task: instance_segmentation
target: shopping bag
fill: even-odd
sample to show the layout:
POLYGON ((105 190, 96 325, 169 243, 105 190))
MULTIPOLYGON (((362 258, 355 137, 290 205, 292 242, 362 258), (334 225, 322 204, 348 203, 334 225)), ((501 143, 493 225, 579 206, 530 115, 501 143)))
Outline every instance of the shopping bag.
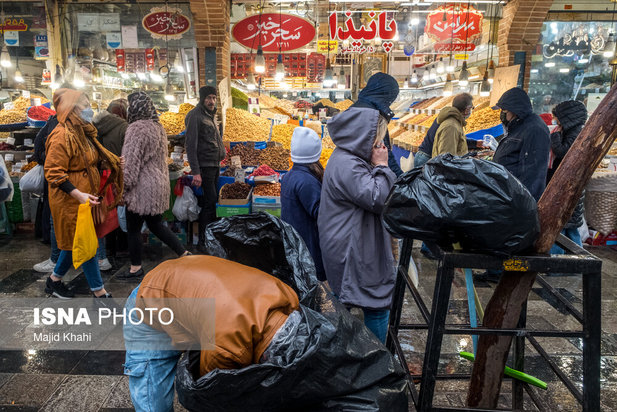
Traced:
POLYGON ((120 227, 122 231, 126 233, 128 231, 127 227, 126 214, 126 206, 118 206, 117 209, 117 214, 119 226, 120 227))
POLYGON ((198 202, 196 197, 192 190, 189 186, 184 186, 182 196, 176 198, 172 212, 176 218, 180 221, 193 221, 197 220, 201 209, 198 205, 198 202))
POLYGON ((37 165, 29 171, 21 178, 19 182, 20 190, 23 192, 28 192, 37 194, 41 194, 43 193, 45 181, 43 168, 41 165, 37 165))
MULTIPOLYGON (((118 218, 117 209, 113 208, 107 212, 105 220, 101 223, 95 226, 96 233, 98 238, 102 238, 113 231, 119 227, 119 222, 118 218)), ((105 197, 106 202, 104 202, 106 207, 114 202, 114 197, 111 186, 108 186, 106 190, 105 197)))
POLYGON ((79 268, 84 263, 93 258, 96 254, 98 246, 98 241, 93 221, 90 203, 79 204, 78 214, 72 251, 73 264, 75 269, 79 268))
POLYGON ((13 184, 9 173, 2 156, 0 156, 0 202, 11 202, 13 198, 14 190, 13 184))

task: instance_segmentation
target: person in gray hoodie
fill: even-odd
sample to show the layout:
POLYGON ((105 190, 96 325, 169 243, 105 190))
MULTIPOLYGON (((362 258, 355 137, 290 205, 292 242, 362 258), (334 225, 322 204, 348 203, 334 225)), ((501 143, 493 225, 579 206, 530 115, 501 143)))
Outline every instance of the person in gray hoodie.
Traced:
POLYGON ((395 268, 390 236, 382 224, 381 215, 387 197, 396 179, 395 173, 388 168, 388 152, 383 140, 387 131, 387 121, 378 110, 367 108, 351 108, 337 116, 328 123, 328 130, 336 147, 330 158, 324 175, 318 219, 318 228, 323 261, 327 279, 333 291, 340 301, 348 307, 359 307, 363 311, 365 324, 380 339, 385 342, 387 332, 389 311, 395 282, 395 268))

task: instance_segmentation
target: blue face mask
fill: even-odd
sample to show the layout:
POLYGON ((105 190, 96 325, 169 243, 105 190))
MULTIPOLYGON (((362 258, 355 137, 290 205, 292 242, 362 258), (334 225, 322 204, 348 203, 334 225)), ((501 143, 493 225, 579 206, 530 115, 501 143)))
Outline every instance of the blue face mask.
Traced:
POLYGON ((89 107, 81 111, 80 116, 83 121, 87 123, 91 123, 94 115, 94 112, 92 108, 89 107))

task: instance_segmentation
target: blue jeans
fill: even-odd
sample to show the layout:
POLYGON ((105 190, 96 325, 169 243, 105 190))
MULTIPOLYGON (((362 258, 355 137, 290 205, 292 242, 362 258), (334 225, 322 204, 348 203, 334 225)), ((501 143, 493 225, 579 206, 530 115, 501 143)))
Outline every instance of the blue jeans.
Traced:
POLYGON ((415 154, 414 159, 414 168, 422 166, 426 163, 431 159, 431 156, 423 152, 419 151, 415 154))
POLYGON ((50 235, 51 253, 50 258, 51 262, 56 263, 57 263, 58 260, 60 255, 60 250, 57 245, 54 228, 53 218, 50 217, 50 235))
POLYGON ((362 308, 364 315, 364 323, 366 327, 370 330, 378 337, 381 342, 385 343, 388 329, 388 325, 390 310, 377 310, 362 308))
POLYGON ((99 240, 98 238, 98 246, 96 258, 99 260, 103 260, 107 258, 106 251, 105 240, 104 238, 100 238, 99 240))
MULTIPOLYGON (((577 227, 573 229, 562 229, 561 233, 578 245, 582 247, 582 240, 579 232, 577 227)), ((550 254, 563 254, 566 252, 562 248, 554 244, 550 250, 550 254)))
MULTIPOLYGON (((103 289, 103 284, 96 256, 82 264, 82 268, 83 270, 90 288, 94 292, 103 289)), ((72 251, 61 250, 59 257, 53 272, 54 276, 63 277, 68 271, 72 264, 72 251)))
MULTIPOLYGON (((134 407, 137 412, 165 412, 173 410, 174 384, 177 362, 181 355, 181 351, 165 350, 140 350, 136 349, 152 342, 169 347, 171 346, 171 339, 166 333, 158 331, 144 323, 135 325, 130 322, 125 322, 123 331, 126 348, 126 354, 124 368, 124 374, 129 376, 129 386, 131 398, 134 407)), ((126 313, 135 307, 135 301, 139 286, 132 291, 125 305, 126 313)))

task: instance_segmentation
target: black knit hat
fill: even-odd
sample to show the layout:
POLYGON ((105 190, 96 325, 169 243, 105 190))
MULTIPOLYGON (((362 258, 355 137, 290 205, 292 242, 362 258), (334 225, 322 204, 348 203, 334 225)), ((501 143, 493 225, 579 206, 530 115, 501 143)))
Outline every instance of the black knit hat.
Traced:
POLYGON ((217 91, 215 87, 209 86, 204 86, 199 89, 200 101, 204 101, 208 95, 217 95, 217 91))

